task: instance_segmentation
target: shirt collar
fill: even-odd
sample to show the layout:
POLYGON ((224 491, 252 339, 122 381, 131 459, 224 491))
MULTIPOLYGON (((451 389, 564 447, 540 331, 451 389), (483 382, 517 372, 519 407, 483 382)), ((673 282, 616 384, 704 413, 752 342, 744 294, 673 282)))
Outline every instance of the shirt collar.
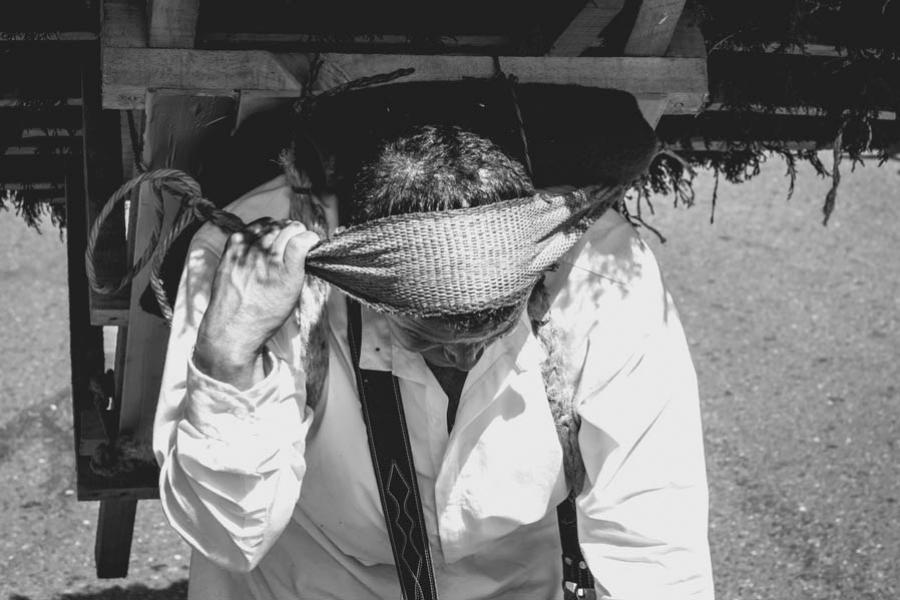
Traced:
MULTIPOLYGON (((433 383, 433 379, 421 354, 407 350, 393 336, 388 320, 384 316, 363 306, 362 311, 362 332, 360 366, 364 369, 391 372, 398 377, 426 385, 433 383)), ((475 382, 502 357, 506 356, 511 359, 517 373, 527 370, 537 368, 546 357, 544 349, 531 333, 528 317, 523 313, 516 327, 508 334, 489 346, 470 373, 466 383, 466 388, 475 382)))

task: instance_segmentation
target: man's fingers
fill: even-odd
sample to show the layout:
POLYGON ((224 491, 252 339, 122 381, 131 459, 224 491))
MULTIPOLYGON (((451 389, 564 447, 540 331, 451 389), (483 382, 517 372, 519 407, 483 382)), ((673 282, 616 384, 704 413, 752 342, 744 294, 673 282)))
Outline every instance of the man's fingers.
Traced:
POLYGON ((284 253, 284 262, 285 266, 289 272, 301 272, 304 268, 305 259, 309 251, 319 242, 320 238, 316 233, 309 231, 302 231, 290 237, 287 241, 284 253))
POLYGON ((278 233, 277 237, 273 240, 270 251, 273 258, 279 262, 283 261, 286 248, 291 237, 298 235, 308 230, 301 222, 291 220, 285 222, 283 227, 278 233))

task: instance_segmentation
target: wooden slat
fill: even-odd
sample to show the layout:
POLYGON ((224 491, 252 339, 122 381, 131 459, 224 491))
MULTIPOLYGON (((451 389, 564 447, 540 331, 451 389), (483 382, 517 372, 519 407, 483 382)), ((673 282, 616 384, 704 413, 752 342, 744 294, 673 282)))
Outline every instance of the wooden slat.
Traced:
POLYGON ((122 578, 127 576, 132 542, 137 500, 128 498, 106 500, 100 501, 95 546, 95 556, 96 574, 98 578, 122 578))
MULTIPOLYGON (((228 98, 198 97, 153 92, 148 99, 144 159, 150 169, 172 167, 196 174, 204 173, 206 162, 221 137, 227 136, 232 128, 236 102, 228 98), (207 149, 202 155, 201 148, 207 149)), ((149 272, 145 270, 132 281, 127 335, 124 360, 120 420, 120 431, 134 435, 138 439, 149 440, 151 432, 164 361, 169 329, 163 318, 144 311, 141 300, 149 282, 149 272)), ((157 221, 155 205, 149 185, 141 189, 139 201, 131 209, 136 211, 133 230, 134 252, 137 257, 144 252, 157 221)), ((178 200, 166 197, 164 201, 166 220, 161 236, 165 235, 179 207, 178 200)))
POLYGON ((0 183, 13 184, 11 183, 26 184, 58 181, 62 182, 65 177, 66 157, 58 155, 39 156, 15 156, 0 156, 0 183))
MULTIPOLYGON (((68 224, 66 237, 68 264, 70 351, 74 429, 74 450, 77 457, 82 440, 82 411, 95 411, 90 386, 90 378, 101 376, 104 368, 104 360, 102 328, 91 324, 88 289, 84 254, 87 242, 87 210, 85 196, 82 160, 70 160, 66 170, 66 205, 68 224)), ((83 484, 87 471, 87 464, 78 464, 77 469, 77 487, 79 500, 83 499, 83 484)))
POLYGON ((625 47, 624 53, 629 56, 661 56, 666 53, 685 4, 685 0, 643 0, 633 28, 625 47))
POLYGON ((294 51, 299 49, 320 51, 341 52, 387 51, 441 53, 445 52, 462 53, 494 54, 490 50, 507 49, 513 47, 514 41, 510 35, 468 35, 436 36, 424 39, 418 39, 403 35, 388 34, 378 35, 355 35, 336 40, 331 36, 308 33, 276 32, 203 32, 199 34, 199 44, 206 49, 264 49, 294 51))
POLYGON ((195 41, 200 4, 200 0, 148 0, 149 36, 149 46, 157 48, 191 48, 195 47, 195 41))
MULTIPOLYGON (((671 57, 706 59, 706 50, 699 22, 692 10, 684 9, 681 14, 666 52, 666 56, 671 57)), ((652 95, 648 94, 637 98, 640 107, 648 123, 655 128, 663 114, 682 114, 683 112, 678 104, 681 100, 676 94, 670 94, 652 95)))
POLYGON ((694 11, 689 4, 683 11, 674 31, 665 56, 676 57, 703 58, 707 56, 706 46, 702 32, 700 19, 695 10, 694 11))
MULTIPOLYGON (((117 112, 101 109, 100 74, 97 70, 95 61, 99 54, 95 51, 90 54, 91 60, 86 61, 83 78, 83 150, 85 161, 88 208, 87 223, 90 228, 109 198, 122 182, 119 116, 117 112)), ((124 210, 120 204, 109 216, 97 240, 94 255, 94 266, 100 283, 110 283, 118 281, 127 270, 125 240, 124 210)), ((128 290, 124 289, 114 295, 100 294, 92 290, 90 296, 92 322, 98 325, 120 325, 124 309, 128 304, 128 290)))
MULTIPOLYGON (((301 68, 287 68, 282 56, 260 51, 207 51, 106 48, 104 58, 104 107, 121 109, 142 107, 145 90, 155 88, 173 89, 221 95, 241 90, 301 91, 303 56, 286 55, 301 68)), ((570 84, 621 89, 637 95, 668 93, 673 97, 677 112, 692 113, 700 107, 707 92, 705 60, 700 58, 636 57, 501 57, 502 69, 524 83, 570 84)), ((402 81, 452 81, 470 78, 490 78, 495 71, 493 58, 483 56, 460 56, 323 54, 324 61, 317 84, 322 90, 359 77, 411 67, 416 71, 402 81)))
POLYGON ((96 32, 88 31, 48 31, 44 32, 22 31, 4 31, 0 39, 0 43, 19 42, 38 42, 42 43, 63 42, 90 42, 95 41, 99 38, 96 32))
POLYGON ((15 156, 34 157, 39 158, 51 153, 61 156, 73 154, 73 151, 69 144, 60 144, 57 138, 49 137, 45 137, 34 140, 27 144, 17 144, 6 148, 5 151, 0 151, 0 157, 5 156, 15 156))
POLYGON ((105 48, 103 55, 103 84, 104 108, 123 109, 142 109, 148 89, 174 89, 214 95, 225 95, 241 89, 292 90, 299 94, 302 87, 296 76, 285 69, 281 62, 272 54, 264 51, 215 51, 172 49, 105 48))
POLYGON ((101 30, 101 43, 107 47, 147 47, 148 41, 147 18, 146 14, 147 4, 144 0, 103 0, 103 18, 101 30))
POLYGON ((548 52, 549 56, 579 56, 588 49, 598 44, 600 35, 604 29, 623 8, 626 0, 589 0, 585 5, 576 15, 566 28, 554 42, 548 52))

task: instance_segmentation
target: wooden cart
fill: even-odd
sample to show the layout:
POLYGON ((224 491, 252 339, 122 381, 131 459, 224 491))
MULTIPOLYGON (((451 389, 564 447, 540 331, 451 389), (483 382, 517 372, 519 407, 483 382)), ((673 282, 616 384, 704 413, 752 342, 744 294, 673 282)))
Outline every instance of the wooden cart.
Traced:
MULTIPOLYGON (((69 151, 48 156, 35 152, 0 157, 0 178, 19 181, 34 193, 44 189, 51 202, 64 200, 67 212, 73 407, 79 501, 100 501, 95 557, 98 577, 126 576, 137 501, 157 497, 157 470, 152 464, 135 462, 106 477, 91 469, 91 458, 102 444, 127 436, 139 441, 149 441, 168 333, 166 323, 142 304, 149 277, 143 272, 116 295, 101 295, 88 289, 84 258, 88 230, 112 191, 136 173, 136 164, 148 168, 175 167, 197 175, 209 197, 227 199, 235 194, 221 185, 230 162, 220 152, 240 123, 300 96, 308 79, 313 52, 322 63, 317 84, 325 89, 354 78, 405 67, 416 68, 408 81, 441 81, 492 77, 498 64, 521 82, 571 84, 621 89, 634 94, 647 120, 671 137, 715 150, 716 140, 692 131, 693 114, 727 108, 718 96, 709 97, 707 50, 692 5, 682 0, 573 0, 534 6, 508 0, 487 3, 468 0, 434 5, 408 3, 388 8, 379 3, 213 0, 86 0, 80 3, 29 0, 30 21, 0 20, 11 56, 33 61, 47 53, 46 63, 34 62, 34 69, 54 74, 55 87, 45 95, 55 100, 26 137, 32 145, 66 145, 69 151), (103 327, 116 328, 115 360, 105 360, 103 327)), ((131 197, 130 210, 114 212, 99 240, 96 267, 101 281, 115 281, 150 242, 159 219, 151 191, 146 187, 131 197)), ((759 49, 729 57, 763 64, 772 57, 759 49)), ((4 89, 6 109, 22 108, 20 89, 4 89)), ((165 198, 163 234, 178 208, 165 198)), ((19 0, 0 10, 25 10, 26 0, 19 0)), ((821 143, 797 133, 796 145, 821 143)), ((815 53, 802 56, 807 62, 824 59, 815 53)), ((895 113, 884 112, 885 123, 895 122, 895 113)))

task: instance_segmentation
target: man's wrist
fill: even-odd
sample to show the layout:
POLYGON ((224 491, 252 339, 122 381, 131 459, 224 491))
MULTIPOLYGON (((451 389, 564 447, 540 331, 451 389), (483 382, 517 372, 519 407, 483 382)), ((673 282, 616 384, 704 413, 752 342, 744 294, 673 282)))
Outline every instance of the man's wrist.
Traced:
POLYGON ((265 377, 265 370, 263 364, 262 351, 245 353, 229 351, 226 344, 214 344, 198 339, 193 355, 194 366, 202 373, 218 381, 232 385, 240 390, 246 390, 265 377))

